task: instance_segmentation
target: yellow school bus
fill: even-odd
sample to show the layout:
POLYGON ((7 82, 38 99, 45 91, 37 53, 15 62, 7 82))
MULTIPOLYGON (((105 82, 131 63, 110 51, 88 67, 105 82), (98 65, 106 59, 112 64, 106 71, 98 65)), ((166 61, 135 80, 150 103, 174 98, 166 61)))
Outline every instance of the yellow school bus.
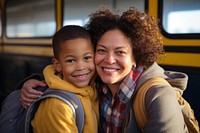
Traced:
POLYGON ((97 9, 102 6, 107 6, 120 13, 127 9, 131 6, 135 6, 137 9, 147 13, 154 17, 160 28, 160 33, 163 39, 165 54, 159 58, 158 63, 167 70, 173 70, 183 72, 189 75, 188 87, 183 95, 185 98, 191 105, 195 112, 196 117, 200 122, 200 108, 199 104, 200 86, 200 12, 200 0, 1 0, 0 3, 0 102, 11 92, 22 79, 34 73, 41 73, 43 69, 46 65, 51 63, 51 58, 53 54, 51 44, 51 39, 55 32, 65 25, 74 24, 84 26, 88 20, 88 15, 97 9))

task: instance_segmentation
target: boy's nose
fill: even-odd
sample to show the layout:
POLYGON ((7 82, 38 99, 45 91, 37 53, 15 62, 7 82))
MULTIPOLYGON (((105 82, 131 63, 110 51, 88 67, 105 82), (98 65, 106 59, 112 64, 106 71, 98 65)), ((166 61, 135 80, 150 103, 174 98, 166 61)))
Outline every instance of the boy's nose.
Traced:
POLYGON ((77 62, 76 69, 79 70, 84 70, 86 68, 84 62, 77 62))

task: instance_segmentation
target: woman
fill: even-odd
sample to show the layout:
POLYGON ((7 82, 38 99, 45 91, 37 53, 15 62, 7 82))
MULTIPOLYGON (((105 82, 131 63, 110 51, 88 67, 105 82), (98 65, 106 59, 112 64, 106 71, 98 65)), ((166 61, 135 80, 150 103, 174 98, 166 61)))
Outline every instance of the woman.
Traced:
MULTIPOLYGON (((135 117, 130 116, 132 101, 139 87, 150 78, 157 77, 161 77, 165 79, 175 87, 182 89, 182 91, 186 88, 187 80, 187 75, 177 72, 164 71, 156 62, 159 55, 163 53, 163 47, 161 39, 159 35, 159 30, 157 26, 153 21, 152 17, 138 11, 134 8, 130 8, 121 15, 116 14, 106 8, 102 8, 90 15, 90 19, 86 27, 91 34, 93 43, 95 47, 95 63, 97 72, 99 76, 96 79, 96 87, 99 92, 100 100, 99 104, 100 116, 100 123, 99 128, 100 132, 113 133, 129 132, 130 131, 136 133, 141 132, 136 123, 135 117)), ((185 125, 181 110, 172 86, 158 85, 149 89, 146 96, 145 107, 147 111, 148 119, 146 126, 145 124, 144 132, 154 133, 152 132, 161 133, 173 133, 171 132, 182 133, 187 132, 187 129, 185 125)), ((29 80, 23 86, 21 96, 23 103, 26 106, 42 93, 31 89, 38 85, 46 85, 36 80, 29 80)))

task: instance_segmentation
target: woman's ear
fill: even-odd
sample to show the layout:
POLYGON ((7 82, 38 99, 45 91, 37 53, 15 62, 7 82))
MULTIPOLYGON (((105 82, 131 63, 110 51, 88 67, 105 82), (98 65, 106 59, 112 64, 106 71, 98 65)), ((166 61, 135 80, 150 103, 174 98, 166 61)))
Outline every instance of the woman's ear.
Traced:
POLYGON ((61 70, 61 66, 59 62, 56 58, 53 58, 52 61, 54 67, 56 71, 57 72, 61 72, 62 68, 61 70))
POLYGON ((136 68, 137 66, 135 61, 133 61, 132 64, 132 68, 136 68))

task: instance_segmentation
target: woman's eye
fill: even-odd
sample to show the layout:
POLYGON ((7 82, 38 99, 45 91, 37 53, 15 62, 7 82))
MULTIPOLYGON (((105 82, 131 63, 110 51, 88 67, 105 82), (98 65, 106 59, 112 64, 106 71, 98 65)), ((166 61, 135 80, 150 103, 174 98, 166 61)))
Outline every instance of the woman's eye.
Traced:
POLYGON ((99 53, 105 53, 107 51, 103 49, 97 49, 96 52, 99 53))
POLYGON ((124 51, 117 51, 116 53, 120 55, 126 54, 126 52, 124 51))

